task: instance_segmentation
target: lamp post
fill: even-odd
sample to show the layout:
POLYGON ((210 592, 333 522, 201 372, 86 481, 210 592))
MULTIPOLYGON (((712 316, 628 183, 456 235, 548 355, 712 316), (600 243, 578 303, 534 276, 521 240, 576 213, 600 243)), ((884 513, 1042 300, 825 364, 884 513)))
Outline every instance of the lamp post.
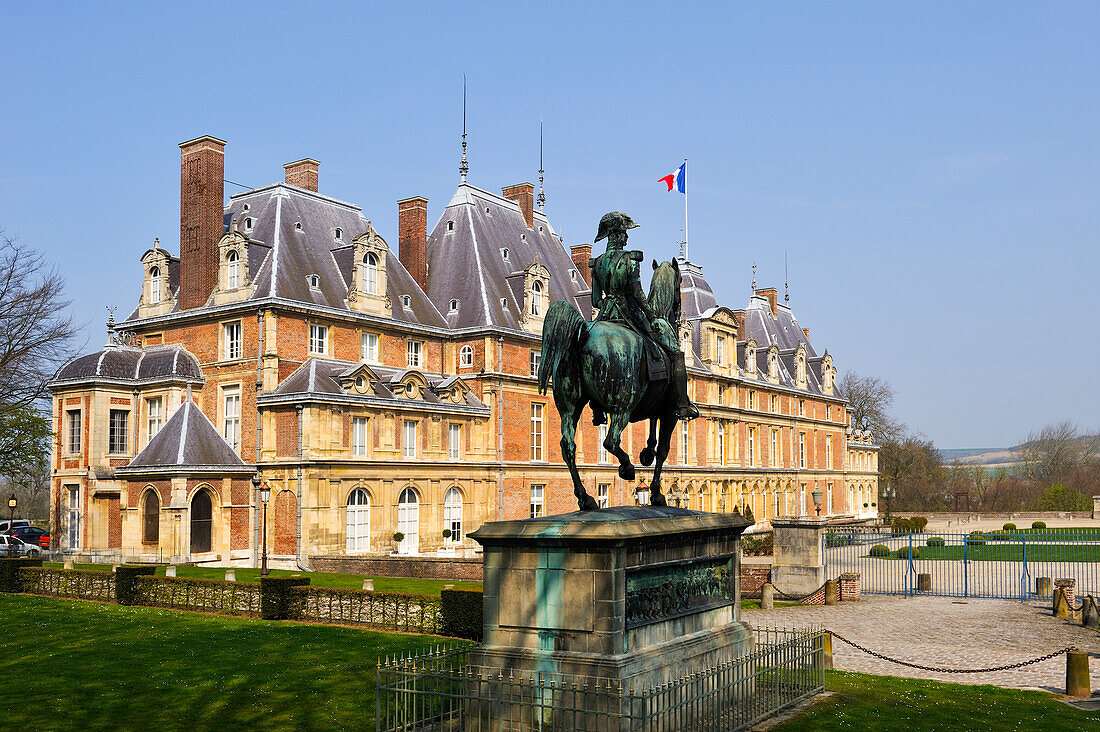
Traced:
POLYGON ((8 530, 8 557, 10 558, 12 554, 13 534, 14 514, 17 504, 17 500, 16 496, 13 492, 8 500, 8 504, 10 511, 8 530))
POLYGON ((889 516, 890 512, 891 499, 896 497, 896 489, 892 487, 889 483, 886 483, 883 489, 882 494, 886 501, 886 515, 889 516))
POLYGON ((261 566, 260 576, 268 576, 266 545, 266 526, 267 506, 270 496, 270 487, 266 481, 262 482, 258 472, 252 478, 253 487, 258 490, 260 499, 263 505, 262 532, 262 543, 261 566))
POLYGON ((811 493, 812 498, 814 502, 817 516, 821 515, 823 493, 820 488, 815 488, 811 493))

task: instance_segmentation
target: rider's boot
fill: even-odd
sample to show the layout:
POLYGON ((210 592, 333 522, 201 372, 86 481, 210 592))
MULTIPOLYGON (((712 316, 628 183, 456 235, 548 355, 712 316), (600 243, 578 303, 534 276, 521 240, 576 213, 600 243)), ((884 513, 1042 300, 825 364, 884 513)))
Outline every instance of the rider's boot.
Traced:
POLYGON ((689 397, 687 391, 688 381, 684 353, 676 352, 673 359, 673 377, 676 393, 677 402, 675 414, 677 418, 683 421, 689 421, 701 415, 689 397))

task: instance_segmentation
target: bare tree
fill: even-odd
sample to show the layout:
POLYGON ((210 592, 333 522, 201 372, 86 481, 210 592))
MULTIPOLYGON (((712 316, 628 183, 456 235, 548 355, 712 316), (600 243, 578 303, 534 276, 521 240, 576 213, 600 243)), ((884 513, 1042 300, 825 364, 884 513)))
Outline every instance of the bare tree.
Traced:
POLYGON ((1097 436, 1081 435, 1077 425, 1069 421, 1045 426, 1037 433, 1032 433, 1025 444, 1021 447, 1021 453, 1026 473, 1029 477, 1049 484, 1064 479, 1072 473, 1096 459, 1100 448, 1097 436))
POLYGON ((855 429, 868 430, 880 440, 885 441, 900 439, 905 429, 888 415, 888 411, 894 401, 894 391, 890 383, 879 377, 861 375, 853 371, 846 371, 838 383, 838 387, 843 396, 848 399, 852 427, 855 429))

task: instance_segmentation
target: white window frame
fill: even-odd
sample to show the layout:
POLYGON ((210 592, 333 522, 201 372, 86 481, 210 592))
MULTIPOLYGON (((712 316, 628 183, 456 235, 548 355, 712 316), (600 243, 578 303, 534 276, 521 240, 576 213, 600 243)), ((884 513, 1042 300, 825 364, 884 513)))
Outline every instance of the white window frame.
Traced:
POLYGON ((724 422, 720 421, 718 422, 717 443, 719 462, 720 465, 726 465, 726 439, 724 422))
POLYGON ((345 549, 347 553, 359 553, 370 552, 370 522, 371 506, 369 494, 363 488, 356 488, 349 495, 345 506, 346 516, 345 520, 346 542, 345 549), (365 503, 355 501, 360 495, 365 499, 365 503))
POLYGON ((242 390, 239 384, 226 385, 221 388, 222 394, 222 405, 223 425, 222 434, 226 441, 235 451, 239 451, 241 445, 240 441, 241 423, 241 408, 242 390))
POLYGON ((450 487, 445 494, 443 510, 444 528, 451 530, 451 535, 445 539, 445 543, 454 544, 461 543, 463 539, 463 497, 461 491, 456 487, 450 487))
POLYGON ((451 422, 448 426, 448 448, 449 458, 453 460, 459 460, 461 457, 461 424, 451 422))
POLYGON ((542 285, 538 280, 532 281, 532 292, 530 312, 531 315, 537 317, 541 317, 542 303, 542 285))
POLYGON ((545 487, 543 484, 530 484, 530 518, 535 518, 544 515, 545 509, 545 497, 544 493, 545 487))
POLYGON ((832 435, 826 435, 825 440, 825 450, 826 470, 833 470, 832 439, 832 435))
POLYGON ((756 428, 751 426, 748 429, 747 443, 748 451, 748 463, 749 467, 756 467, 756 462, 755 447, 756 428))
POLYGON ((317 324, 310 324, 309 350, 311 354, 324 355, 328 355, 328 326, 317 324))
POLYGON ((806 434, 800 431, 798 440, 799 454, 799 469, 806 469, 806 451, 805 442, 806 434))
POLYGON ((237 289, 240 285, 240 257, 237 251, 231 250, 226 254, 227 266, 227 289, 237 289))
POLYGON ((540 462, 543 461, 545 452, 544 404, 540 402, 532 402, 531 407, 531 460, 540 462))
POLYGON ((459 363, 460 367, 473 367, 473 348, 469 344, 461 346, 459 356, 459 363))
POLYGON ((604 445, 604 440, 607 438, 608 426, 606 422, 598 426, 597 444, 598 448, 597 462, 600 464, 610 464, 610 454, 604 445))
POLYGON ((79 485, 67 485, 68 492, 67 507, 67 530, 68 548, 71 550, 78 549, 80 545, 80 528, 81 518, 80 489, 79 485))
POLYGON ((124 455, 129 454, 130 448, 129 444, 130 440, 129 430, 130 410, 116 409, 109 409, 108 438, 108 454, 115 455, 124 455), (123 415, 120 420, 116 420, 116 415, 123 415))
POLYGON ((414 420, 404 420, 403 429, 403 456, 406 458, 415 458, 417 455, 417 443, 418 423, 414 420))
POLYGON ((422 363, 423 353, 423 341, 411 340, 407 340, 407 366, 413 368, 420 368, 422 363))
POLYGON ((378 363, 379 342, 380 338, 377 333, 363 332, 361 335, 361 361, 368 363, 378 363))
POLYGON ((161 300, 161 293, 162 281, 159 266, 153 266, 150 270, 150 295, 149 300, 150 304, 158 304, 161 300))
POLYGON ((360 416, 352 418, 352 456, 367 456, 368 432, 368 427, 369 421, 367 417, 360 416))
POLYGON ((363 291, 369 294, 378 294, 378 277, 379 269, 377 256, 372 252, 367 252, 364 257, 363 291))
POLYGON ((609 499, 610 483, 599 483, 597 486, 597 501, 599 508, 604 509, 609 507, 609 499))
POLYGON ((716 361, 719 366, 725 365, 725 336, 717 336, 716 341, 716 361))
POLYGON ((151 397, 146 399, 147 427, 147 441, 152 439, 163 426, 164 422, 163 407, 163 397, 151 397))
POLYGON ((77 409, 75 410, 66 410, 67 427, 66 454, 75 455, 81 453, 83 436, 82 431, 83 424, 82 419, 82 410, 77 409))
POLYGON ((541 351, 537 349, 532 349, 530 352, 530 375, 533 377, 537 376, 541 358, 541 351))
POLYGON ((779 463, 779 431, 776 427, 771 430, 771 437, 769 461, 771 467, 778 467, 779 463))
POLYGON ((228 322, 223 324, 223 356, 224 360, 238 360, 242 358, 242 325, 241 321, 228 322))
POLYGON ((690 440, 689 427, 689 423, 685 421, 681 423, 681 465, 689 465, 690 440))

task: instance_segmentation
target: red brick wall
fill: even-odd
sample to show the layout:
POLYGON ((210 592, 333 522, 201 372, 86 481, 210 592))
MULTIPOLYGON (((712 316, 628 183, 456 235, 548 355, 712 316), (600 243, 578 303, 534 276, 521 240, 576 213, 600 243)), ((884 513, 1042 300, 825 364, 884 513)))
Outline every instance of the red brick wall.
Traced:
POLYGON ((445 579, 480 582, 483 578, 483 564, 481 559, 445 558, 418 558, 412 559, 389 557, 348 558, 325 556, 311 556, 312 567, 317 571, 388 577, 445 579))
POLYGON ((398 202, 398 231, 399 259, 401 263, 423 290, 427 290, 426 279, 427 198, 413 197, 398 202))
POLYGON ((747 565, 742 563, 740 572, 741 588, 742 597, 757 597, 760 595, 762 586, 770 580, 771 565, 747 565))
POLYGON ((296 533, 297 519, 296 514, 297 508, 295 495, 290 490, 284 490, 279 492, 275 499, 274 512, 274 553, 283 555, 294 554, 296 550, 296 533))
POLYGON ((295 410, 283 410, 275 413, 276 433, 276 454, 280 457, 296 457, 298 453, 298 418, 295 410))
POLYGON ((120 507, 120 499, 116 496, 112 496, 107 499, 108 523, 108 548, 120 548, 122 544, 122 525, 120 507))
POLYGON ((217 243, 223 232, 224 143, 207 137, 181 144, 180 290, 179 300, 181 309, 189 309, 204 306, 216 283, 217 269, 217 243))
POLYGON ((318 191, 318 177, 319 162, 311 159, 305 159, 284 165, 286 183, 301 188, 314 192, 318 191))
POLYGON ((576 269, 578 270, 586 283, 591 285, 591 271, 589 265, 591 259, 592 245, 588 244, 582 244, 580 245, 575 245, 570 248, 572 260, 576 269))
POLYGON ((534 191, 534 185, 526 182, 509 186, 503 187, 502 192, 503 197, 517 203, 523 216, 528 229, 533 229, 534 191))

